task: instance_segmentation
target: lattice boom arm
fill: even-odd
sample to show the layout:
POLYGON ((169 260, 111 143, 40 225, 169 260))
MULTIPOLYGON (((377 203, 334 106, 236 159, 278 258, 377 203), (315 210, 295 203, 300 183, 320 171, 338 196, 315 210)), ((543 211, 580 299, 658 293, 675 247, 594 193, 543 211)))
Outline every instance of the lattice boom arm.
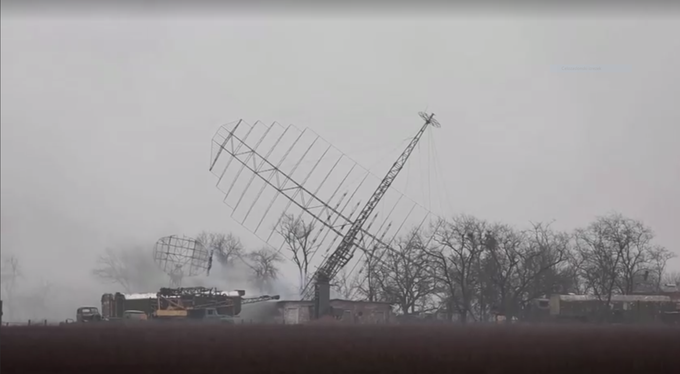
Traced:
MULTIPOLYGON (((427 116, 421 115, 426 121, 393 165, 381 182, 377 189, 350 228, 337 248, 318 269, 314 277, 310 278, 310 282, 315 280, 321 275, 330 280, 346 265, 353 256, 353 251, 356 245, 355 241, 358 233, 363 231, 362 228, 366 221, 403 168, 422 135, 429 125, 439 125, 433 120, 434 114, 427 116)), ((306 285, 304 294, 307 294, 311 290, 310 283, 306 285)))

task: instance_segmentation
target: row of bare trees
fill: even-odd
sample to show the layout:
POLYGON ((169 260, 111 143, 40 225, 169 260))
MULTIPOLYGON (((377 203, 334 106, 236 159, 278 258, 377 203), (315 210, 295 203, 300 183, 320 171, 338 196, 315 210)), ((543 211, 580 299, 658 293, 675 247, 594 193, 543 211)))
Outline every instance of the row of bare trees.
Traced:
MULTIPOLYGON (((612 295, 639 292, 658 292, 663 284, 680 282, 680 273, 665 273, 667 263, 675 254, 654 243, 654 232, 641 222, 613 213, 598 218, 585 227, 569 232, 556 231, 551 224, 537 223, 521 229, 506 224, 489 222, 472 216, 462 215, 438 222, 431 227, 418 230, 414 229, 397 239, 390 249, 378 246, 361 248, 361 264, 353 269, 344 269, 334 282, 334 290, 341 298, 389 302, 406 314, 431 311, 444 311, 464 322, 485 320, 498 310, 509 316, 517 315, 530 300, 556 293, 592 294, 607 302, 612 295)), ((311 275, 311 260, 318 248, 312 236, 314 224, 293 216, 284 216, 276 229, 284 240, 284 251, 280 253, 268 247, 248 251, 235 235, 203 232, 196 238, 213 252, 216 262, 231 282, 230 274, 244 278, 261 293, 271 293, 280 274, 280 267, 286 258, 296 266, 300 293, 311 275)), ((141 289, 154 289, 145 283, 153 266, 149 251, 140 250, 118 251, 109 250, 101 257, 93 274, 101 280, 116 283, 129 292, 141 289)))
MULTIPOLYGON (((516 316, 530 300, 556 293, 593 294, 608 303, 612 295, 639 292, 657 293, 663 284, 679 282, 678 275, 665 273, 666 264, 675 254, 654 243, 654 232, 641 222, 614 213, 598 218, 587 226, 570 232, 561 232, 544 223, 531 224, 529 228, 519 229, 506 224, 493 223, 465 214, 441 221, 429 228, 411 231, 399 239, 392 249, 378 247, 364 248, 361 270, 351 273, 346 270, 336 278, 335 290, 342 297, 394 303, 404 314, 438 310, 457 316, 462 322, 488 319, 493 312, 500 311, 508 316, 516 316)), ((309 275, 309 258, 317 248, 308 240, 314 226, 290 216, 280 228, 299 271, 300 285, 304 284, 309 275)))

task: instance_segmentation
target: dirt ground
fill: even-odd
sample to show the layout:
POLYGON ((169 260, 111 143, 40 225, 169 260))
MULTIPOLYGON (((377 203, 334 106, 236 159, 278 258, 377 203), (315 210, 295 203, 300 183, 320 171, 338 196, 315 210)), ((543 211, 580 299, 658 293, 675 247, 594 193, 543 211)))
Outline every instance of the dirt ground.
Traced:
POLYGON ((449 373, 605 373, 673 373, 680 367, 680 330, 676 328, 544 326, 540 327, 498 326, 460 327, 434 326, 328 326, 318 325, 295 326, 104 326, 49 327, 0 327, 0 370, 3 374, 20 373, 82 373, 86 372, 137 373, 228 373, 395 373, 424 374, 449 373))

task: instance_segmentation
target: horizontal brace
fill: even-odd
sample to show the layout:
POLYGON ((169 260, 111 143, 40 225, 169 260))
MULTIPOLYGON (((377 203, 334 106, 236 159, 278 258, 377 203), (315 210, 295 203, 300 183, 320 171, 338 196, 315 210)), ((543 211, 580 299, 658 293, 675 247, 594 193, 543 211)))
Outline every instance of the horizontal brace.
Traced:
POLYGON ((231 154, 233 155, 231 156, 237 157, 243 155, 251 154, 255 152, 252 150, 248 150, 243 152, 237 153, 232 153, 228 151, 227 152, 231 154))

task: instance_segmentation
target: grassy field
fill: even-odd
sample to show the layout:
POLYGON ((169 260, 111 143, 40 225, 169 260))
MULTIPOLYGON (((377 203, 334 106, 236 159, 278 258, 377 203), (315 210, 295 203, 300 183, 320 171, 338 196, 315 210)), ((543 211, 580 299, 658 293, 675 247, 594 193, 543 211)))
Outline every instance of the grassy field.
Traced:
POLYGON ((62 327, 42 326, 0 327, 0 370, 3 374, 18 373, 76 373, 105 371, 115 373, 161 373, 177 372, 194 373, 394 373, 424 374, 447 373, 568 373, 575 374, 613 372, 622 373, 673 373, 680 365, 680 330, 675 328, 544 326, 540 327, 498 326, 458 327, 426 326, 175 326, 115 326, 92 325, 62 327))

